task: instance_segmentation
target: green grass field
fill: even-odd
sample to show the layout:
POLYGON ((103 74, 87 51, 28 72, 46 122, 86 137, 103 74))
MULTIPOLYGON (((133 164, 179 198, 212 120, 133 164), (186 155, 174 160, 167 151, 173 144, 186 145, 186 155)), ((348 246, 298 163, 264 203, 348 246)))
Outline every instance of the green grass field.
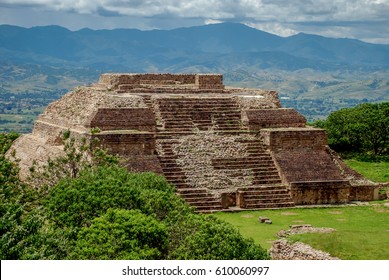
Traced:
POLYGON ((351 160, 345 160, 345 163, 352 168, 358 172, 371 180, 375 182, 389 182, 389 162, 366 162, 358 161, 354 159, 349 159, 351 160))
POLYGON ((268 249, 271 247, 271 242, 277 239, 276 235, 277 231, 289 229, 289 225, 305 224, 309 224, 315 227, 329 227, 337 230, 332 233, 316 233, 296 235, 292 236, 290 240, 301 241, 308 244, 317 249, 325 251, 341 259, 352 260, 389 260, 389 207, 382 203, 368 206, 356 206, 321 208, 285 209, 257 211, 248 211, 233 213, 216 213, 215 216, 232 224, 237 227, 244 236, 253 238, 255 242, 268 249), (265 216, 271 219, 274 223, 269 225, 258 222, 258 216, 265 216))

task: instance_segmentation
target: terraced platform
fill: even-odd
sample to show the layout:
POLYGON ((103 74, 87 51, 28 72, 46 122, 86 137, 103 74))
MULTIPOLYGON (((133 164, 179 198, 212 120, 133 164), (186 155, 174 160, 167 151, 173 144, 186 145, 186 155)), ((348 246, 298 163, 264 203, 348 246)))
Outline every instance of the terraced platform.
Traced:
POLYGON ((224 87, 223 76, 219 74, 143 74, 121 73, 116 74, 103 74, 97 84, 78 88, 49 105, 36 122, 32 134, 20 137, 9 151, 15 150, 20 159, 21 176, 26 176, 33 161, 42 162, 49 157, 62 154, 61 135, 67 129, 77 138, 97 139, 102 146, 112 153, 120 155, 127 160, 126 166, 132 171, 152 171, 164 175, 168 181, 176 186, 177 194, 199 212, 230 211, 292 207, 296 205, 335 203, 344 203, 356 199, 373 200, 374 187, 360 175, 348 169, 327 145, 325 130, 306 127, 306 118, 293 109, 282 108, 276 92, 254 89, 224 87))

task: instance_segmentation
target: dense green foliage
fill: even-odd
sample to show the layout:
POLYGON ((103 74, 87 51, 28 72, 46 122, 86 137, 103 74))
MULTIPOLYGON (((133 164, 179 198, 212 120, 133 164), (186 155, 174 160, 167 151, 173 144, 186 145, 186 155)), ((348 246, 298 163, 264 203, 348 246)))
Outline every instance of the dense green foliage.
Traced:
POLYGON ((315 125, 326 129, 328 133, 329 141, 330 146, 339 152, 360 153, 379 155, 389 155, 389 102, 376 104, 368 103, 359 105, 353 108, 342 109, 334 112, 324 121, 315 122, 315 125))
MULTIPOLYGON (((34 182, 42 182, 46 185, 33 188, 19 181, 17 167, 2 156, 0 164, 2 173, 0 177, 1 182, 0 229, 0 259, 265 259, 270 258, 265 250, 251 240, 245 238, 230 225, 213 217, 196 214, 183 200, 176 195, 174 187, 166 182, 165 178, 151 173, 130 173, 102 151, 96 150, 97 160, 86 160, 85 152, 91 151, 84 144, 78 145, 67 136, 67 149, 64 157, 50 161, 46 167, 34 170, 34 182), (52 178, 54 183, 46 184, 52 178), (69 170, 78 172, 64 172, 69 170)), ((13 135, 0 134, 3 154, 9 147, 13 135)))
POLYGON ((100 217, 93 220, 90 227, 85 227, 79 232, 74 250, 71 254, 71 257, 78 259, 130 259, 134 260, 139 259, 148 260, 159 259, 165 255, 168 242, 168 231, 165 225, 151 215, 146 215, 138 210, 125 210, 109 209, 106 213, 100 217))

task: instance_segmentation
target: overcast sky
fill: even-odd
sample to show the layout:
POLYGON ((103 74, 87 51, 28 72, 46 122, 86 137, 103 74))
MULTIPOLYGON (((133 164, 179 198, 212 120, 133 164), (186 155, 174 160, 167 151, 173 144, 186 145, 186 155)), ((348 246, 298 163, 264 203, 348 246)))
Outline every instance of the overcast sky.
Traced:
POLYGON ((369 42, 389 44, 389 0, 224 0, 193 0, 189 1, 171 0, 20 0, 0 0, 0 24, 9 24, 27 27, 47 25, 60 25, 75 30, 87 27, 93 29, 135 28, 143 30, 156 29, 169 29, 221 22, 240 22, 256 28, 282 36, 288 36, 302 32, 330 37, 341 37, 354 38, 369 42))

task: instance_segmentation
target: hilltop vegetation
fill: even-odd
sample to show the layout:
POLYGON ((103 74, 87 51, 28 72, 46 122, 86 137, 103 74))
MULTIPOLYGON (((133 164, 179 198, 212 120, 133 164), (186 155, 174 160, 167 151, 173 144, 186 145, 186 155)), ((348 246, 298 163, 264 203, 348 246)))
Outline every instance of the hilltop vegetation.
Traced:
MULTIPOLYGON (((80 155, 88 150, 75 150, 73 144, 69 142, 68 156, 58 159, 60 164, 56 164, 55 160, 41 170, 52 171, 40 174, 44 178, 39 182, 45 182, 48 176, 54 175, 52 183, 33 188, 25 183, 19 181, 17 166, 4 158, 4 154, 17 135, 1 133, 0 138, 0 183, 1 187, 0 200, 0 259, 7 259, 269 259, 267 252, 250 239, 243 238, 239 232, 229 224, 211 216, 200 215, 193 212, 175 193, 174 187, 166 182, 165 178, 149 173, 134 174, 119 166, 114 159, 101 152, 99 160, 86 164, 80 155), (65 159, 71 160, 81 165, 78 173, 72 173, 59 179, 55 174, 67 174, 59 169, 68 168, 65 159)), ((35 169, 34 183, 39 176, 39 168, 35 169)))
POLYGON ((315 126, 326 129, 329 137, 329 145, 338 152, 345 154, 349 153, 356 154, 360 154, 378 156, 389 156, 389 102, 374 104, 361 104, 353 108, 346 108, 334 112, 324 121, 315 122, 315 126))
POLYGON ((279 91, 283 106, 295 108, 307 117, 309 121, 326 118, 331 112, 346 107, 351 107, 364 102, 380 102, 389 101, 389 46, 370 44, 356 40, 328 38, 306 34, 299 34, 284 38, 239 24, 225 23, 165 31, 165 30, 144 31, 129 29, 72 31, 57 26, 37 27, 29 29, 5 25, 0 26, 0 131, 13 131, 26 132, 31 131, 33 120, 48 104, 76 86, 96 82, 100 73, 109 72, 152 72, 193 73, 204 72, 223 73, 226 85, 252 87, 279 91))

